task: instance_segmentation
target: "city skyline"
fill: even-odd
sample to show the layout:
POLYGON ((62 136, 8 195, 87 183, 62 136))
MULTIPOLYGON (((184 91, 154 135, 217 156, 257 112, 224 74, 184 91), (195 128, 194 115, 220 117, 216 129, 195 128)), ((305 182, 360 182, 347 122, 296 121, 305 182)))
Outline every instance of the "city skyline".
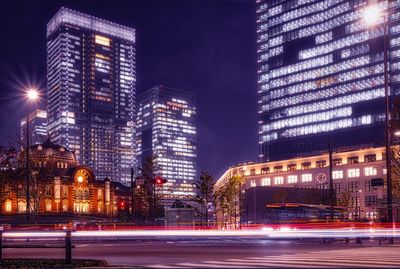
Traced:
POLYGON ((400 267, 400 231, 400 0, 52 0, 17 0, 3 2, 0 20, 0 105, 3 109, 0 118, 0 268, 251 268, 255 267, 282 268, 356 268, 400 267))
MULTIPOLYGON (((199 170, 208 170, 217 176, 233 162, 238 162, 242 160, 253 160, 257 158, 256 102, 254 89, 248 87, 249 83, 255 86, 254 73, 247 71, 249 64, 254 64, 255 54, 249 49, 246 55, 242 57, 237 57, 240 51, 252 44, 251 39, 256 35, 250 32, 245 34, 248 38, 238 41, 238 37, 233 35, 234 30, 225 31, 233 26, 243 29, 250 29, 246 24, 252 25, 250 19, 244 20, 241 14, 244 7, 247 13, 254 17, 255 4, 238 1, 226 1, 216 3, 210 0, 205 6, 198 3, 189 4, 184 1, 176 1, 187 11, 182 13, 173 5, 162 3, 155 9, 161 20, 146 21, 138 11, 134 15, 118 12, 105 8, 100 5, 96 8, 91 5, 87 5, 70 2, 64 6, 99 17, 136 28, 138 33, 138 45, 137 49, 138 57, 138 93, 159 83, 176 88, 190 89, 198 95, 199 111, 199 170), (174 17, 168 30, 179 31, 183 36, 179 38, 175 35, 157 34, 159 45, 155 44, 150 32, 161 33, 166 26, 161 23, 167 18, 170 20, 174 17), (179 68, 175 65, 169 64, 178 47, 183 48, 184 53, 178 53, 178 62, 188 58, 188 68, 179 68), (221 165, 213 163, 206 152, 206 147, 215 147, 214 158, 222 159, 227 155, 229 159, 221 165), (225 113, 219 113, 221 100, 228 100, 234 105, 225 113), (196 29, 189 32, 187 27, 182 27, 181 20, 186 21, 196 29), (227 76, 221 74, 232 74, 232 72, 245 74, 243 79, 239 76, 227 76), (235 135, 225 137, 226 128, 233 130, 235 135), (199 45, 195 46, 192 42, 188 42, 193 34, 199 45), (196 7, 201 9, 199 15, 191 18, 196 7), (233 128, 241 121, 246 127, 242 129, 233 128), (234 109, 244 105, 250 109, 246 111, 234 109), (170 13, 160 12, 165 6, 169 6, 170 13), (220 18, 218 11, 228 11, 228 13, 220 18), (224 43, 217 42, 219 34, 223 36, 224 43), (204 33, 201 28, 214 29, 209 33, 204 33), (242 144, 242 147, 229 147, 233 144, 242 144), (252 122, 245 118, 249 116, 254 118, 252 122), (252 147, 246 141, 254 141, 252 147), (226 143, 215 143, 226 139, 226 143), (200 52, 197 57, 193 51, 200 52), (154 57, 161 59, 155 62, 154 57), (163 49, 166 45, 168 50, 163 49), (213 27, 214 23, 218 28, 213 27)), ((44 98, 43 58, 37 59, 44 52, 37 54, 27 52, 24 58, 36 58, 23 67, 10 68, 16 73, 3 72, 2 76, 7 78, 2 86, 1 92, 2 98, 10 98, 9 87, 15 87, 15 80, 20 83, 19 87, 27 81, 36 80, 42 89, 42 103, 44 98), (34 72, 27 71, 33 63, 39 62, 38 68, 33 68, 34 72)), ((46 19, 31 25, 42 33, 34 35, 26 42, 37 48, 41 42, 41 50, 45 39, 43 21, 48 21, 62 5, 58 3, 48 3, 49 9, 43 5, 36 5, 31 9, 33 13, 37 12, 46 13, 39 16, 46 19)), ((134 3, 138 9, 147 9, 146 5, 142 3, 134 3)), ((21 58, 17 57, 13 62, 12 67, 19 66, 15 62, 21 62, 21 58)), ((2 132, 1 136, 3 141, 7 140, 8 133, 2 132)), ((16 12, 16 6, 9 5, 10 12, 16 12)), ((14 106, 7 104, 8 107, 16 107, 17 101, 13 100, 14 106)), ((10 119, 1 119, 10 125, 10 119)), ((23 116, 22 110, 19 117, 23 116)), ((45 108, 45 104, 39 107, 45 108)))

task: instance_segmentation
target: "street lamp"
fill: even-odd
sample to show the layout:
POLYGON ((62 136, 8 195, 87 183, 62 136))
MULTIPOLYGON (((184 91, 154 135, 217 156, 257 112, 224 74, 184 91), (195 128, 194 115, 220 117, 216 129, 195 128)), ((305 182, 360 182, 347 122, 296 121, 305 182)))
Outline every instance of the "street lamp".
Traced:
POLYGON ((383 37, 384 63, 384 78, 385 100, 385 145, 386 157, 387 179, 387 221, 393 223, 393 210, 392 206, 393 201, 392 190, 391 165, 391 160, 390 141, 391 137, 390 130, 390 122, 389 118, 390 112, 389 88, 388 71, 388 50, 387 46, 388 30, 388 18, 389 6, 386 12, 381 12, 377 6, 378 5, 371 5, 364 10, 364 20, 368 26, 372 26, 378 23, 380 18, 383 18, 384 38, 383 37))
POLYGON ((371 26, 377 24, 382 14, 381 13, 379 9, 376 5, 371 5, 364 10, 364 14, 363 15, 365 22, 368 26, 371 26))
POLYGON ((30 103, 35 101, 39 98, 39 94, 37 90, 35 89, 28 89, 26 93, 27 101, 27 105, 26 126, 26 172, 27 176, 26 179, 26 218, 27 222, 30 222, 30 177, 29 156, 29 121, 30 103))

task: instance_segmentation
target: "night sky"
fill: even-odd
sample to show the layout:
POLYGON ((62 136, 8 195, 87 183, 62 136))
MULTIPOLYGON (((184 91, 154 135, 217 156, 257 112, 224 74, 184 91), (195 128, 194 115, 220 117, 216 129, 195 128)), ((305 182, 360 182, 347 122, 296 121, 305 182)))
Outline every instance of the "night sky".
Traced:
POLYGON ((77 10, 136 29, 136 44, 137 92, 142 92, 155 85, 159 84, 178 89, 195 92, 197 96, 198 122, 198 170, 208 170, 217 178, 231 165, 239 162, 257 160, 258 151, 256 80, 256 31, 255 0, 175 0, 97 1, 93 0, 61 1, 49 0, 47 1, 9 1, 2 3, 0 21, 1 40, 0 45, 0 103, 3 113, 0 114, 0 142, 4 144, 14 140, 18 133, 20 120, 26 113, 27 106, 21 95, 23 87, 27 85, 40 85, 43 97, 40 106, 45 109, 46 79, 46 24, 61 6, 77 10))

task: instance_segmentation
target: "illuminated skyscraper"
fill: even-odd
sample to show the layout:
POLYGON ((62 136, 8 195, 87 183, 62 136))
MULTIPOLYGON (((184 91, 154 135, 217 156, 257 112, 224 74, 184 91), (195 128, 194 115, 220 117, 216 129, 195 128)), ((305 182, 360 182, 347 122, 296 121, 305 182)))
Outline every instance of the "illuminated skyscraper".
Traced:
MULTIPOLYGON (((47 112, 43 110, 37 109, 36 110, 30 113, 28 117, 30 141, 31 146, 32 145, 40 144, 42 143, 46 140, 48 136, 47 129, 47 112)), ((27 141, 26 140, 26 117, 25 117, 21 120, 20 129, 21 141, 27 141)), ((26 142, 23 142, 22 146, 26 144, 26 142)))
MULTIPOLYGON (((366 6, 376 3, 383 15, 387 10, 389 1, 345 0, 257 0, 258 86, 259 102, 259 139, 261 160, 276 160, 308 155, 327 150, 329 138, 336 147, 353 149, 384 144, 385 109, 384 94, 384 51, 384 35, 383 18, 373 27, 368 27, 363 17, 366 6)), ((399 95, 400 67, 400 30, 399 1, 390 1, 389 39, 387 43, 389 50, 391 96, 399 95)))
POLYGON ((135 63, 135 29, 123 26, 62 7, 47 25, 47 68, 48 90, 48 111, 49 133, 53 142, 74 150, 79 162, 86 164, 92 167, 97 178, 101 180, 106 177, 125 183, 130 181, 130 168, 134 165, 135 99, 136 76, 135 63))
MULTIPOLYGON (((137 158, 139 167, 146 163, 147 158, 154 157, 155 168, 154 175, 163 177, 169 181, 162 188, 162 199, 172 201, 175 199, 187 200, 189 195, 195 195, 193 184, 197 174, 196 165, 196 128, 195 123, 196 115, 195 98, 194 94, 179 91, 161 86, 157 86, 140 95, 138 99, 137 126, 136 140, 137 146, 137 158)), ((161 194, 159 190, 157 194, 161 194)))

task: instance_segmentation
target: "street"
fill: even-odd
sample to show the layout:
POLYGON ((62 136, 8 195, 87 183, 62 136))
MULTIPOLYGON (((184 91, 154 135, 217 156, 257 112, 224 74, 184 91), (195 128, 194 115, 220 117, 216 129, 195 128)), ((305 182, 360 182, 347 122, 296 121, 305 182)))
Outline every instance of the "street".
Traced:
MULTIPOLYGON (((323 244, 321 240, 269 240, 238 238, 234 239, 220 239, 172 240, 143 239, 132 241, 74 241, 73 259, 84 258, 106 260, 111 266, 157 268, 233 268, 256 267, 311 267, 315 268, 328 267, 357 267, 361 268, 370 267, 400 267, 399 244, 388 246, 386 241, 380 246, 377 241, 364 240, 362 245, 352 242, 348 244, 338 242, 323 244)), ((54 258, 62 258, 64 254, 64 249, 48 249, 32 248, 28 249, 16 248, 4 249, 4 258, 16 258, 20 257, 29 258, 45 257, 54 258)))

